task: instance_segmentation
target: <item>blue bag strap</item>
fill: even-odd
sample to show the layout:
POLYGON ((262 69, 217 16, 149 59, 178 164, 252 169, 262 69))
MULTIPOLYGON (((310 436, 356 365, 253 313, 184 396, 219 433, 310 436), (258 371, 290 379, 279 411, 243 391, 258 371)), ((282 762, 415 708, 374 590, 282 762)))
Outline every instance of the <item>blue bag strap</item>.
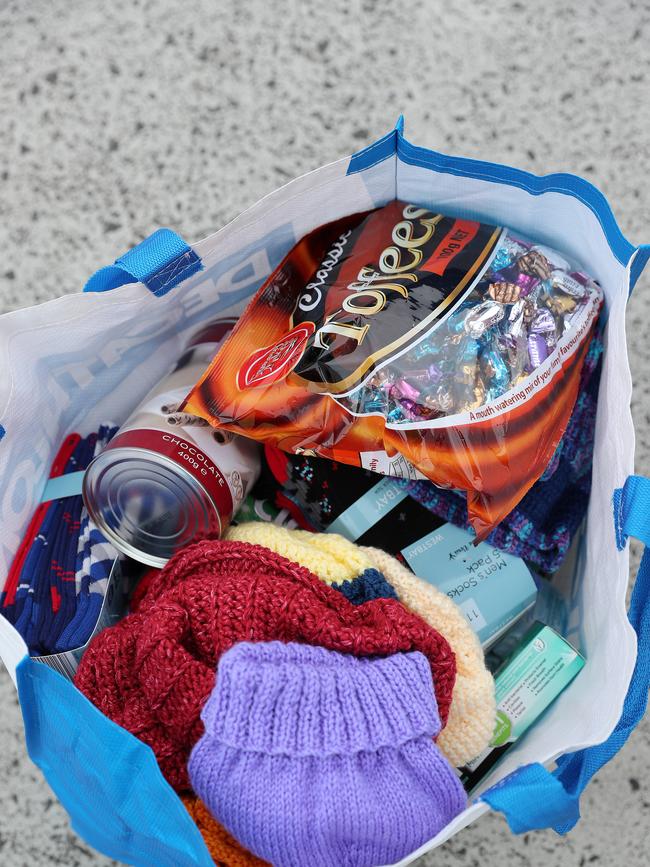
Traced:
POLYGON ((580 818, 579 797, 591 779, 623 746, 645 713, 650 685, 650 479, 639 476, 629 476, 623 489, 615 491, 614 506, 617 548, 622 549, 631 535, 644 542, 645 548, 632 595, 628 616, 638 638, 637 660, 618 724, 606 742, 560 757, 552 774, 539 764, 523 766, 481 796, 493 809, 504 813, 513 833, 551 827, 562 835, 571 830, 580 818))
POLYGON ((201 259, 196 253, 183 239, 170 229, 163 228, 156 231, 121 257, 112 265, 99 269, 86 283, 84 292, 105 292, 129 283, 139 282, 144 283, 155 296, 162 296, 183 280, 202 268, 201 259))

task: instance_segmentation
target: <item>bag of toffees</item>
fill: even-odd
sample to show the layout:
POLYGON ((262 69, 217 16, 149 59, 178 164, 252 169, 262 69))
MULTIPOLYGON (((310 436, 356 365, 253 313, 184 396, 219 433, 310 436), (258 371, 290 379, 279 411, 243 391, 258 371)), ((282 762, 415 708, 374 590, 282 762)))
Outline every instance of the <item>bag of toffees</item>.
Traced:
POLYGON ((324 457, 396 477, 426 477, 437 485, 467 491, 468 516, 480 540, 506 515, 544 471, 565 429, 577 395, 580 370, 602 302, 602 291, 588 275, 558 252, 504 228, 438 214, 413 204, 393 201, 380 209, 348 217, 316 229, 298 242, 253 298, 234 330, 187 399, 184 407, 217 427, 275 445, 288 452, 324 457))

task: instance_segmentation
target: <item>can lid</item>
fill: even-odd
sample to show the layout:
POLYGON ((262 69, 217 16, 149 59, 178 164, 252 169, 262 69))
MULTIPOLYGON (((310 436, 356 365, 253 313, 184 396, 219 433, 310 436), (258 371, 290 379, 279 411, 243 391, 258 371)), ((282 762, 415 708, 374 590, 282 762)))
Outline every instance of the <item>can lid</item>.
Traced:
POLYGON ((120 447, 105 450, 93 460, 87 469, 83 485, 83 497, 92 520, 119 550, 137 560, 150 566, 161 568, 175 552, 196 538, 208 535, 219 535, 221 528, 219 512, 212 500, 197 480, 181 466, 162 455, 154 454, 136 447, 120 447))

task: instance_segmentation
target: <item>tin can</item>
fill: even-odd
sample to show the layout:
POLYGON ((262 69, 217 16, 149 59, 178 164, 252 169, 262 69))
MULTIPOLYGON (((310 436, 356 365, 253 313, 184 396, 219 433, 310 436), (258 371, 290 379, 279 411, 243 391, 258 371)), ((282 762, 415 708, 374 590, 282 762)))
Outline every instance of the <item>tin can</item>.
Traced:
POLYGON ((172 372, 155 386, 116 434, 105 450, 93 460, 86 471, 83 483, 83 497, 90 516, 118 550, 147 565, 161 568, 175 552, 197 538, 220 536, 257 479, 260 468, 260 447, 253 441, 211 428, 203 419, 178 411, 178 407, 199 378, 234 324, 235 319, 223 319, 212 323, 194 335, 172 372))

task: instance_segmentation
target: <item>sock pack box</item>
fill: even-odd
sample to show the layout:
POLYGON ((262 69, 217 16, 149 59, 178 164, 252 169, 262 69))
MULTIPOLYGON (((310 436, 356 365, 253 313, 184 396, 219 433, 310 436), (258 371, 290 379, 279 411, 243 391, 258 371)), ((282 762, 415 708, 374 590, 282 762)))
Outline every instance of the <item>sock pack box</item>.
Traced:
POLYGON ((402 549, 402 555, 415 574, 433 584, 452 599, 461 609, 485 648, 489 647, 535 604, 537 593, 535 581, 523 560, 503 552, 486 542, 475 545, 473 533, 448 523, 435 529, 414 543, 402 549))

